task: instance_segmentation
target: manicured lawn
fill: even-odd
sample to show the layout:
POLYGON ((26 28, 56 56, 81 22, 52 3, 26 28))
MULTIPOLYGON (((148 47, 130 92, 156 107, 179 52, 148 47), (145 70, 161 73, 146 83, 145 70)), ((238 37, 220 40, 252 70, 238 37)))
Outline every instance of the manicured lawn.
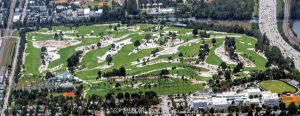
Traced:
POLYGON ((170 94, 187 93, 191 92, 200 91, 203 89, 203 84, 193 84, 190 82, 185 82, 180 79, 175 79, 171 78, 167 79, 150 79, 144 78, 140 79, 137 79, 135 83, 134 81, 133 84, 140 83, 140 84, 138 87, 138 88, 133 89, 131 84, 131 81, 128 82, 128 84, 121 82, 120 81, 121 86, 119 91, 115 87, 115 83, 117 82, 109 83, 105 81, 100 84, 97 84, 88 91, 87 96, 90 96, 94 94, 102 96, 105 96, 107 92, 112 92, 116 93, 121 92, 128 92, 130 93, 144 91, 154 91, 158 93, 159 95, 166 94, 170 94), (147 85, 149 84, 151 84, 150 88, 147 86, 146 87, 143 85, 147 85), (156 87, 154 85, 155 83, 156 87))
POLYGON ((239 54, 240 52, 243 57, 248 59, 252 61, 256 66, 255 70, 256 69, 261 70, 265 70, 265 65, 267 61, 266 59, 265 59, 254 51, 253 50, 249 50, 249 48, 255 49, 253 48, 255 48, 256 40, 250 37, 246 36, 239 38, 236 39, 236 47, 237 47, 236 49, 239 54))
MULTIPOLYGON (((128 84, 120 80, 121 86, 120 91, 115 88, 116 81, 108 82, 108 79, 102 79, 100 83, 94 84, 92 88, 88 91, 87 96, 95 94, 103 96, 109 92, 129 92, 150 91, 155 91, 159 94, 172 94, 193 92, 202 90, 204 84, 194 84, 190 81, 184 82, 181 78, 181 76, 192 78, 199 81, 206 81, 212 78, 199 76, 199 72, 203 72, 208 71, 208 69, 192 67, 190 63, 196 61, 202 41, 201 39, 190 34, 186 34, 192 31, 192 29, 174 27, 170 27, 163 30, 159 30, 159 32, 163 32, 166 30, 179 32, 175 35, 186 42, 192 39, 199 39, 199 43, 192 43, 188 45, 179 47, 177 53, 166 55, 162 55, 155 59, 150 61, 153 64, 140 67, 130 64, 138 60, 142 63, 144 57, 151 55, 151 53, 155 48, 139 50, 137 53, 133 53, 129 55, 136 47, 132 44, 125 45, 118 53, 112 56, 113 59, 112 66, 106 69, 102 69, 102 73, 118 69, 123 66, 126 68, 126 73, 128 77, 140 75, 151 75, 151 77, 155 77, 159 75, 161 70, 167 68, 173 68, 169 71, 171 75, 177 75, 180 77, 166 79, 140 78, 136 77, 136 81, 129 80, 128 84), (185 59, 179 63, 161 62, 155 62, 161 60, 167 61, 170 56, 175 60, 177 60, 179 52, 183 53, 185 59), (143 83, 137 88, 133 90, 131 83, 143 83), (145 85, 149 85, 151 83, 151 87, 145 87, 145 85)), ((137 40, 143 43, 145 34, 153 34, 156 32, 144 32, 143 29, 147 29, 156 26, 149 24, 138 24, 140 30, 136 32, 130 31, 126 29, 121 29, 117 31, 111 30, 107 24, 102 24, 98 25, 93 25, 74 27, 57 26, 53 27, 53 31, 57 32, 64 31, 69 31, 76 30, 76 33, 65 33, 66 36, 78 37, 85 36, 81 44, 70 46, 59 50, 60 58, 50 63, 48 68, 52 68, 61 64, 63 64, 63 68, 53 73, 58 73, 66 70, 67 63, 67 59, 74 54, 76 48, 96 43, 101 39, 100 35, 102 32, 105 36, 110 33, 116 37, 122 37, 126 35, 127 36, 121 40, 130 39, 133 44, 137 40), (97 37, 87 37, 87 35, 92 35, 97 37)), ((24 73, 26 78, 20 81, 22 86, 26 83, 32 82, 33 78, 29 75, 31 74, 40 76, 41 75, 38 70, 41 64, 40 54, 41 50, 32 46, 32 41, 38 41, 53 40, 53 34, 42 34, 36 32, 47 32, 49 29, 44 28, 34 32, 28 33, 25 66, 24 73)), ((86 53, 81 60, 80 64, 84 69, 75 72, 75 76, 92 83, 97 82, 96 77, 99 70, 98 67, 106 65, 106 62, 97 63, 97 58, 105 54, 111 46, 108 46, 103 48, 92 50, 86 53)), ((243 56, 253 61, 257 66, 257 68, 247 68, 244 70, 251 70, 255 69, 264 70, 265 59, 249 49, 255 47, 256 40, 246 36, 240 35, 244 37, 236 38, 237 52, 242 53, 243 56)), ((210 51, 206 61, 207 63, 215 65, 220 65, 223 59, 215 55, 215 49, 219 47, 223 44, 224 40, 222 37, 221 39, 217 39, 216 45, 212 47, 211 39, 207 39, 203 40, 210 46, 210 51)), ((278 86, 279 84, 271 85, 266 82, 261 82, 262 87, 266 83, 267 87, 271 86, 271 89, 278 86)), ((281 88, 292 90, 295 88, 293 88, 283 83, 281 88)), ((246 76, 248 75, 242 72, 237 78, 246 76)), ((225 36, 225 34, 213 33, 217 36, 220 35, 225 36)), ((230 63, 229 67, 234 67, 234 65, 230 63)), ((164 50, 160 46, 158 50, 164 50)), ((275 89, 277 91, 283 91, 285 90, 275 89)), ((117 24, 112 24, 113 28, 117 24)), ((228 34, 231 35, 238 35, 236 34, 228 34)))
POLYGON ((61 64, 64 64, 64 67, 67 66, 67 59, 71 57, 74 53, 75 55, 75 50, 76 48, 81 46, 88 45, 98 42, 100 40, 97 38, 87 38, 83 40, 81 44, 76 45, 61 49, 58 52, 59 55, 60 53, 60 59, 55 60, 51 62, 50 62, 48 67, 51 68, 52 68, 61 64))
POLYGON ((109 47, 109 46, 107 47, 98 49, 90 51, 91 52, 86 53, 82 60, 81 64, 80 62, 81 66, 83 66, 87 68, 93 68, 98 66, 98 62, 97 64, 98 58, 96 58, 103 55, 108 51, 109 47))
MULTIPOLYGON (((168 55, 163 55, 152 61, 161 60, 159 59, 167 60, 170 55, 174 59, 178 58, 178 53, 181 52, 183 53, 185 58, 190 58, 190 59, 182 61, 181 63, 160 63, 149 65, 142 67, 138 67, 135 65, 131 65, 131 62, 135 62, 138 58, 142 63, 142 59, 147 56, 151 55, 151 51, 155 49, 155 48, 141 50, 137 53, 130 54, 135 48, 134 44, 125 45, 117 54, 113 55, 113 60, 112 62, 113 66, 107 69, 103 69, 102 72, 110 71, 114 69, 119 69, 122 65, 127 69, 126 71, 127 75, 137 75, 143 73, 155 73, 159 72, 162 68, 180 67, 184 67, 184 69, 172 70, 169 72, 172 74, 184 75, 186 77, 192 77, 198 80, 204 81, 211 78, 202 77, 197 74, 200 69, 191 68, 187 67, 191 61, 196 61, 190 57, 197 57, 199 53, 200 46, 202 42, 201 38, 196 38, 192 35, 186 34, 192 31, 192 29, 181 28, 177 27, 170 27, 164 30, 160 30, 161 33, 166 30, 173 31, 178 31, 177 37, 185 41, 193 39, 197 39, 201 40, 197 43, 191 43, 190 45, 182 46, 178 48, 179 52, 174 54, 168 55)), ((138 24, 140 31, 136 32, 133 32, 126 29, 122 29, 117 31, 110 30, 108 25, 99 24, 101 25, 93 25, 74 27, 57 26, 53 27, 53 31, 57 32, 61 31, 65 31, 76 30, 78 33, 66 33, 65 35, 76 37, 79 36, 93 35, 97 38, 91 38, 85 37, 82 43, 80 44, 61 49, 58 52, 61 58, 51 62, 47 68, 52 68, 61 64, 63 64, 63 68, 57 72, 65 71, 67 64, 67 59, 75 53, 75 48, 96 43, 102 38, 98 35, 101 33, 104 33, 104 35, 108 35, 110 31, 115 37, 121 37, 125 35, 129 34, 129 36, 123 39, 129 39, 133 42, 137 40, 144 41, 143 39, 146 33, 154 34, 154 32, 143 32, 142 30, 155 26, 150 24, 138 24)), ((80 63, 82 67, 86 68, 85 70, 77 71, 76 76, 82 79, 89 81, 94 81, 97 76, 98 69, 96 67, 102 66, 106 64, 105 62, 97 63, 97 57, 101 56, 105 54, 109 48, 109 45, 108 47, 97 49, 87 52, 80 63)), ((247 50, 249 48, 253 48, 255 44, 256 40, 250 38, 245 36, 237 39, 237 51, 242 53, 246 56, 251 56, 254 63, 258 66, 257 69, 264 69, 265 60, 253 51, 247 50), (243 45, 238 41, 242 41, 246 43, 251 43, 251 45, 243 45)), ((39 75, 38 68, 42 63, 36 61, 41 61, 40 56, 40 49, 32 47, 32 41, 28 41, 26 52, 30 54, 26 56, 25 69, 25 74, 29 74, 34 73, 35 75, 39 75)), ((205 61, 210 64, 219 65, 222 61, 222 59, 214 54, 216 48, 222 45, 225 39, 217 39, 217 42, 215 46, 211 46, 211 40, 206 38, 205 42, 210 46, 210 53, 205 61)), ((36 40, 52 40, 54 35, 48 34, 42 34, 33 32, 28 34, 28 40, 32 40, 33 35, 36 40)), ((44 28, 36 32, 47 32, 48 30, 44 28)), ((223 34, 215 33, 214 35, 225 35, 223 34)), ((207 71, 207 69, 199 68, 203 71, 207 71)), ((116 24, 112 24, 112 27, 116 26, 116 24)), ((234 33, 229 35, 235 35, 234 33)), ((229 65, 232 67, 235 65, 229 65)), ((161 50, 163 49, 159 48, 161 50)))
MULTIPOLYGON (((198 56, 200 48, 201 43, 202 45, 203 40, 199 39, 199 42, 197 43, 193 43, 189 45, 179 47, 179 51, 183 53, 185 57, 193 57, 198 56)), ((213 47, 211 41, 211 39, 205 39, 204 41, 207 45, 208 43, 209 48, 212 47, 213 47)))
POLYGON ((32 42, 30 41, 27 42, 27 47, 25 51, 26 53, 27 54, 23 57, 25 57, 24 72, 25 75, 29 75, 33 74, 34 75, 38 75, 40 74, 38 70, 39 66, 40 68, 41 62, 41 58, 40 56, 41 50, 38 48, 33 47, 32 42))
POLYGON ((266 80, 268 81, 264 81, 260 82, 260 86, 265 89, 270 90, 272 92, 276 93, 291 92, 295 92, 296 90, 296 89, 285 83, 281 81, 275 80, 266 80))
POLYGON ((210 51, 209 54, 205 62, 209 63, 207 64, 220 65, 222 63, 222 59, 215 54, 215 52, 216 48, 220 47, 223 43, 224 39, 215 39, 217 40, 215 46, 214 45, 211 49, 210 47, 210 51))
POLYGON ((18 78, 18 83, 16 84, 16 88, 21 89, 23 88, 21 87, 24 87, 28 85, 34 85, 39 83, 43 81, 38 77, 28 76, 24 78, 23 77, 19 79, 18 78))

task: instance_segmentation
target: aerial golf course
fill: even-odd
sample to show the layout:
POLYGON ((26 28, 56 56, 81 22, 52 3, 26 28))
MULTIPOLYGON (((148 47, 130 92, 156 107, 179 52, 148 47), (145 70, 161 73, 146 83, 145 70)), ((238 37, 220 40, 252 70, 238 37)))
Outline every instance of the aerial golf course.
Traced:
POLYGON ((267 61, 265 56, 255 50, 256 39, 242 34, 237 34, 211 31, 198 29, 196 35, 193 29, 147 24, 138 24, 129 27, 125 25, 113 24, 104 24, 100 25, 95 25, 72 27, 57 26, 50 29, 44 28, 34 32, 27 33, 26 40, 27 41, 24 55, 22 75, 21 79, 26 80, 26 78, 43 78, 46 72, 50 72, 56 75, 68 71, 70 64, 67 59, 77 54, 80 51, 78 62, 74 70, 73 75, 82 81, 89 88, 85 90, 86 95, 98 94, 96 95, 104 95, 108 92, 117 91, 122 91, 135 92, 151 90, 155 91, 159 94, 171 94, 195 92, 201 90, 207 81, 217 74, 220 69, 220 64, 225 64, 232 69, 239 63, 243 63, 243 67, 240 71, 233 75, 232 79, 241 77, 235 75, 240 75, 247 76, 251 70, 265 70, 265 64, 267 61), (227 37, 234 38, 235 52, 239 59, 238 61, 230 59, 225 49, 224 44, 227 37), (121 67, 125 67, 126 76, 116 76, 106 77, 106 75, 116 69, 120 69, 121 67), (204 45, 209 48, 208 53, 204 55, 201 61, 199 61, 200 52, 204 45), (98 77, 101 70, 102 76, 98 77), (162 70, 168 70, 165 74, 162 70), (160 78, 163 76, 169 78, 160 78), (206 35, 204 38, 201 34, 206 35), (108 61, 108 55, 110 60, 108 61))

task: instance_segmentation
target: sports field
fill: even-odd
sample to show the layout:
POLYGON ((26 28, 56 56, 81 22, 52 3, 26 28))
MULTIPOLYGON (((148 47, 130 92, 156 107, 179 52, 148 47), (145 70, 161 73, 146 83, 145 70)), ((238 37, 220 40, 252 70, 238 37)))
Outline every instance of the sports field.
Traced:
POLYGON ((270 91, 273 93, 277 93, 290 92, 295 92, 296 90, 296 89, 289 85, 281 81, 275 80, 266 80, 268 81, 264 81, 260 82, 260 85, 261 87, 270 91))
POLYGON ((286 104, 287 106, 291 103, 294 102, 298 107, 299 103, 299 95, 291 94, 287 95, 282 95, 280 98, 280 100, 286 104))

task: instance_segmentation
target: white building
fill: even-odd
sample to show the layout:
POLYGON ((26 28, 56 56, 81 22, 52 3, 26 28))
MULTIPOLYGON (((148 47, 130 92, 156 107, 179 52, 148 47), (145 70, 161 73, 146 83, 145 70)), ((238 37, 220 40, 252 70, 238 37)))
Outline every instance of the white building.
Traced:
POLYGON ((195 111, 202 109, 208 109, 211 104, 211 98, 207 98, 211 96, 189 96, 193 98, 192 99, 188 99, 188 105, 189 103, 192 109, 193 107, 194 112, 195 111))
POLYGON ((13 22, 16 22, 20 20, 21 14, 15 14, 13 17, 13 22))
POLYGON ((147 10, 147 14, 152 15, 166 14, 170 14, 175 13, 175 9, 173 8, 150 8, 148 9, 147 10))
POLYGON ((262 104, 265 104, 267 106, 272 107, 280 105, 279 104, 279 99, 278 94, 269 92, 263 92, 262 94, 262 98, 261 98, 262 100, 262 104))
POLYGON ((228 98, 222 97, 213 97, 212 100, 212 106, 214 109, 221 110, 227 110, 227 109, 229 106, 227 99, 228 98))
POLYGON ((247 89, 246 91, 250 97, 251 95, 254 96, 259 96, 261 94, 261 90, 258 88, 255 88, 251 89, 247 89))
POLYGON ((85 8, 84 11, 84 15, 86 18, 89 17, 90 13, 91 10, 89 8, 85 8))
POLYGON ((263 104, 270 107, 277 106, 279 103, 279 98, 277 94, 276 93, 272 93, 268 91, 262 91, 258 88, 254 88, 256 89, 247 89, 239 93, 235 92, 227 92, 211 94, 209 93, 197 93, 193 94, 188 97, 188 103, 190 107, 191 108, 196 111, 202 109, 206 109, 213 108, 219 110, 224 110, 226 111, 229 106, 249 106, 252 104, 263 104))

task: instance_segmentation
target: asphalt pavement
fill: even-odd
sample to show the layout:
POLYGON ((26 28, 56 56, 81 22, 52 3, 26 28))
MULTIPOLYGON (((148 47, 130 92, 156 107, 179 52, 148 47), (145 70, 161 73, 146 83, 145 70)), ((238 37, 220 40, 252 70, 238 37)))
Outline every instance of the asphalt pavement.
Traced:
POLYGON ((277 5, 276 0, 259 0, 260 7, 259 8, 259 26, 261 33, 266 33, 266 35, 270 41, 271 45, 279 47, 284 57, 289 57, 293 59, 297 70, 300 70, 300 53, 297 51, 284 40, 280 34, 277 27, 277 22, 276 3, 277 5))

